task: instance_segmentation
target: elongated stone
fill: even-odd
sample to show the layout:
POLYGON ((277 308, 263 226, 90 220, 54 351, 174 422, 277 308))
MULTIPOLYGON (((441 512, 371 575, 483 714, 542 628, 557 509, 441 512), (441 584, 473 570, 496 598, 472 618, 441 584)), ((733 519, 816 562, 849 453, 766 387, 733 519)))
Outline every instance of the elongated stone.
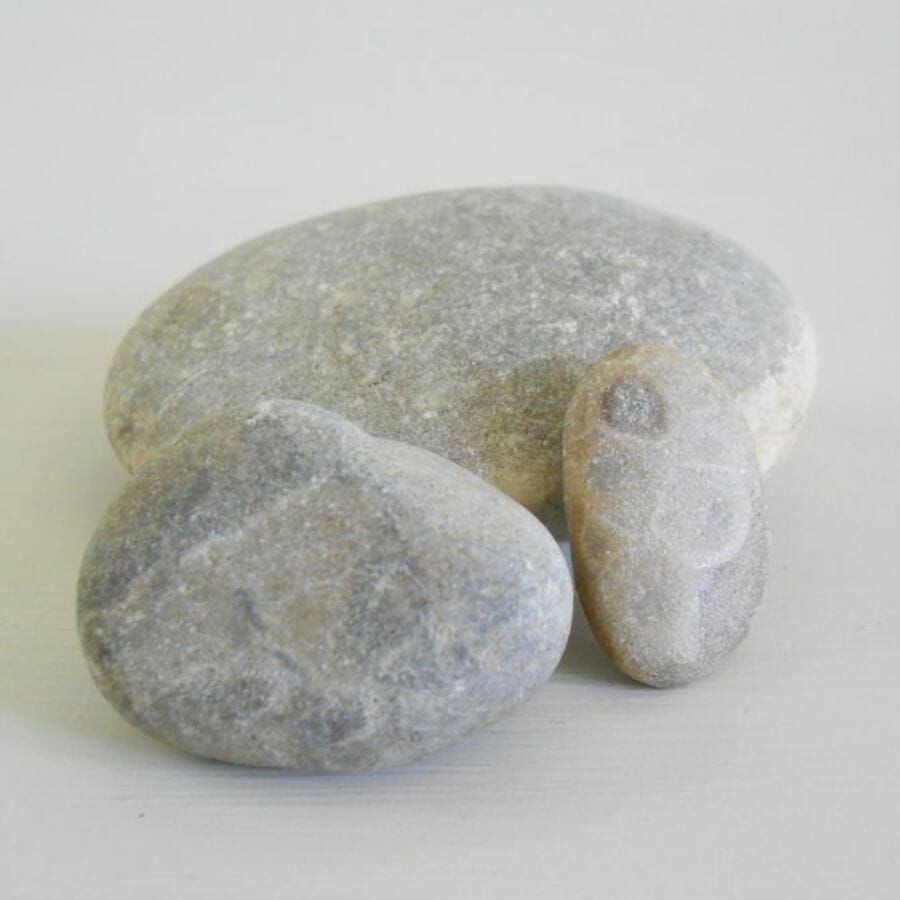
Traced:
POLYGON ((85 555, 79 586, 79 627, 84 650, 97 685, 120 712, 145 731, 185 751, 235 763, 335 771, 365 769, 407 762, 446 745, 525 699, 550 676, 564 648, 570 627, 572 586, 565 560, 548 531, 526 510, 467 471, 424 450, 371 437, 337 415, 294 401, 272 401, 207 422, 144 467, 110 508, 85 555))
POLYGON ((803 418, 814 380, 814 349, 807 321, 769 270, 730 242, 694 225, 600 194, 560 188, 486 188, 405 197, 334 213, 268 234, 235 249, 185 278, 143 314, 118 349, 106 386, 106 421, 110 440, 131 472, 206 418, 272 396, 292 397, 337 411, 372 433, 422 446, 468 468, 529 507, 561 533, 561 445, 564 414, 576 382, 589 364, 629 342, 668 343, 702 359, 723 377, 749 423, 763 470, 788 450, 803 418))
POLYGON ((666 686, 690 681, 708 672, 743 639, 764 591, 767 550, 767 536, 760 476, 750 433, 727 388, 703 363, 670 348, 638 345, 613 353, 588 371, 578 384, 567 413, 564 443, 565 498, 578 593, 596 637, 622 671, 649 685, 666 686))

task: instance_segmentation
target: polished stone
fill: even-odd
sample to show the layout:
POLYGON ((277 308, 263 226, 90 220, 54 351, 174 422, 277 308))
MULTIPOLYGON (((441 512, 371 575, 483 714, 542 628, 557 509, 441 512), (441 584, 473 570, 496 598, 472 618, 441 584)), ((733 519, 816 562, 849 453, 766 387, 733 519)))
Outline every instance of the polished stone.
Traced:
POLYGON ((106 697, 135 725, 182 750, 235 763, 335 772, 401 764, 437 750, 523 701, 550 676, 566 644, 572 613, 572 583, 566 563, 552 535, 528 511, 474 475, 422 449, 371 437, 336 414, 300 402, 277 400, 209 421, 143 467, 109 509, 86 553, 80 578, 78 610, 81 639, 93 676, 106 697))
POLYGON ((590 369, 578 384, 566 417, 564 448, 565 497, 578 593, 595 635, 616 664, 631 677, 651 685, 666 686, 690 681, 712 670, 744 637, 765 589, 767 538, 761 480, 750 432, 727 387, 700 361, 667 347, 635 346, 614 353, 590 369))

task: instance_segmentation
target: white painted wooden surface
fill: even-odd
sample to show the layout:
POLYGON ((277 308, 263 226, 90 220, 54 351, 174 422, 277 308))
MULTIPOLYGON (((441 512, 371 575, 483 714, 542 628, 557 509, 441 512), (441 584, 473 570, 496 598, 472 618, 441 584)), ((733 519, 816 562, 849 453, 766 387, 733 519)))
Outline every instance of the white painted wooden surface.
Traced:
POLYGON ((894 3, 753 3, 686 2, 510 4, 272 4, 11 4, 0 9, 0 126, 7 132, 0 150, 0 513, 0 898, 534 897, 893 898, 900 894, 900 594, 896 252, 899 237, 898 14, 894 3), (820 386, 801 445, 768 483, 773 543, 768 601, 748 640, 717 674, 684 690, 654 691, 625 682, 604 663, 579 618, 560 671, 535 699, 509 718, 418 766, 367 776, 322 778, 232 768, 182 757, 126 726, 95 692, 80 657, 74 629, 74 586, 81 554, 101 511, 125 479, 103 436, 99 406, 105 368, 120 333, 141 307, 194 264, 263 228, 339 205, 428 187, 507 181, 566 182, 624 193, 714 225, 749 246, 777 269, 814 317, 822 359, 820 386))

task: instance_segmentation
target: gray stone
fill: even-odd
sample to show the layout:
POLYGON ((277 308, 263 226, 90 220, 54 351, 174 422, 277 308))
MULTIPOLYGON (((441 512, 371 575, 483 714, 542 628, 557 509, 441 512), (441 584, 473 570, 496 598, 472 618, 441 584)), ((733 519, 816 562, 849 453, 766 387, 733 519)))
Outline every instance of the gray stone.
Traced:
POLYGON ((551 535, 528 511, 465 470, 422 449, 372 438, 339 416, 296 401, 279 400, 208 422, 143 467, 111 507, 86 553, 79 584, 79 629, 86 657, 101 691, 130 721, 164 741, 195 754, 238 763, 335 771, 395 765, 434 751, 493 719, 531 694, 552 673, 566 642, 571 620, 572 586, 566 562, 551 535))
POLYGON ((106 420, 110 440, 131 472, 211 414, 274 396, 297 398, 341 413, 373 434, 407 441, 453 460, 518 499, 561 534, 561 432, 566 407, 579 376, 589 364, 629 342, 670 344, 702 359, 724 378, 751 426, 763 470, 788 450, 804 414, 814 379, 814 349, 808 323, 767 268, 727 241, 695 226, 603 195, 561 188, 469 189, 401 198, 339 212, 274 232, 233 250, 187 277, 144 313, 119 348, 106 385, 106 420))
POLYGON ((764 591, 767 551, 767 535, 760 475, 749 430, 725 385, 701 362, 670 348, 644 346, 621 349, 589 369, 577 386, 567 413, 564 436, 565 497, 578 593, 596 637, 622 671, 649 685, 666 686, 690 681, 708 672, 743 639, 764 591))

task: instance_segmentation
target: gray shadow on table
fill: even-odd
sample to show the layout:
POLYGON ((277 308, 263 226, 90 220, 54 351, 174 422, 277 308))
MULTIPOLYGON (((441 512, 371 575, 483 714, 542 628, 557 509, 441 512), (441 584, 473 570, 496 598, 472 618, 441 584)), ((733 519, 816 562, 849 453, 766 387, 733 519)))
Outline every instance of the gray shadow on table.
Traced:
MULTIPOLYGON (((620 685, 640 689, 644 688, 618 670, 609 660, 604 651, 593 636, 580 602, 576 594, 573 600, 573 609, 572 626, 566 649, 557 669, 556 677, 562 676, 581 680, 620 685)), ((568 541, 560 541, 560 547, 572 573, 571 549, 568 541)))
POLYGON ((595 639, 577 597, 574 604, 572 628, 564 654, 559 664, 555 677, 575 678, 579 680, 629 687, 639 690, 647 689, 626 676, 613 665, 595 639))

